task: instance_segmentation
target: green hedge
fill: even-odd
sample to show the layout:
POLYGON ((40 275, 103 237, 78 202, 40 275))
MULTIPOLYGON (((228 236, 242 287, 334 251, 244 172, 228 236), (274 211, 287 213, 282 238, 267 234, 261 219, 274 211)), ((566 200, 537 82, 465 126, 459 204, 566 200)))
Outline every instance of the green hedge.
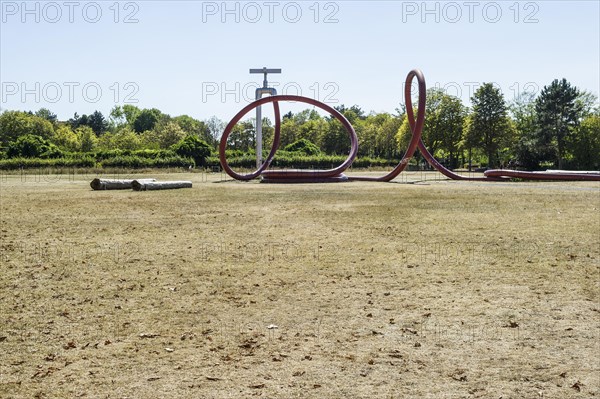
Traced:
POLYGON ((128 156, 118 156, 100 161, 100 165, 103 167, 138 168, 153 168, 176 167, 184 167, 186 168, 190 166, 194 167, 196 162, 190 157, 185 157, 174 155, 156 158, 147 158, 139 156, 130 155, 128 156))
MULTIPOLYGON (((326 155, 306 156, 295 153, 291 153, 279 151, 272 162, 271 167, 276 168, 305 169, 327 169, 336 167, 346 160, 346 156, 332 155, 326 155)), ((360 168, 379 167, 392 167, 398 164, 399 160, 389 160, 378 158, 361 157, 354 160, 352 167, 360 168)), ((256 157, 253 155, 242 156, 227 158, 229 165, 233 168, 253 169, 256 165, 256 157)), ((207 167, 214 168, 220 166, 219 158, 215 156, 207 158, 207 167)))
POLYGON ((81 157, 77 158, 57 158, 51 159, 29 158, 18 158, 4 159, 0 160, 0 170, 9 170, 37 168, 49 168, 72 167, 79 167, 84 168, 96 166, 96 161, 90 157, 81 157))
POLYGON ((142 150, 121 150, 118 149, 114 150, 103 150, 90 153, 88 154, 100 161, 120 157, 127 157, 132 156, 142 158, 152 158, 152 159, 172 157, 178 155, 172 150, 148 150, 150 149, 142 150))
MULTIPOLYGON (((0 159, 0 169, 5 170, 36 168, 71 167, 89 168, 93 167, 108 168, 158 168, 177 167, 186 168, 196 165, 193 158, 176 155, 172 151, 162 150, 124 151, 116 150, 92 153, 75 153, 67 154, 63 157, 54 159, 24 158, 0 159)), ((270 167, 289 169, 327 169, 336 167, 344 161, 347 157, 336 155, 320 155, 310 156, 282 151, 279 151, 270 167)), ((398 164, 399 160, 389 160, 378 158, 361 157, 354 160, 352 167, 357 168, 382 167, 392 167, 398 164)), ((228 162, 232 168, 245 169, 254 169, 256 164, 255 154, 247 154, 242 156, 228 157, 228 162)), ((206 158, 206 167, 210 169, 220 169, 220 162, 218 156, 212 156, 206 158)))
POLYGON ((159 168, 176 167, 187 168, 190 166, 195 166, 194 160, 189 157, 183 157, 176 155, 167 156, 156 158, 147 158, 140 156, 117 156, 99 161, 88 155, 72 154, 67 158, 44 159, 38 158, 13 158, 0 160, 0 169, 5 170, 70 167, 85 168, 101 167, 108 168, 159 168))

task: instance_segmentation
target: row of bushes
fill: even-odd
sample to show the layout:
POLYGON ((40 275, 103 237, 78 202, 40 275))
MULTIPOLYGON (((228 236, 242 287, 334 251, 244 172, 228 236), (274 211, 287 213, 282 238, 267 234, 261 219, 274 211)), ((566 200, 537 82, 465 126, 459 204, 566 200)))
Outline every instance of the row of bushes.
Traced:
MULTIPOLYGON (((196 167, 194 159, 190 157, 183 157, 178 155, 166 153, 154 158, 143 154, 127 155, 119 155, 105 158, 97 157, 93 154, 70 154, 66 157, 49 159, 33 158, 14 158, 0 160, 0 170, 9 170, 43 168, 56 168, 65 167, 88 168, 96 167, 101 168, 163 168, 173 167, 178 168, 196 167)), ((310 169, 327 169, 335 167, 343 162, 347 158, 343 156, 327 155, 308 156, 293 154, 282 154, 275 157, 271 165, 275 168, 310 169)), ((394 166, 399 162, 376 158, 356 158, 351 166, 359 168, 380 167, 389 167, 394 166)), ((254 155, 245 155, 227 159, 231 168, 248 169, 255 169, 256 159, 254 155)), ((218 156, 211 156, 206 159, 205 167, 212 169, 221 167, 218 156)))
POLYGON ((12 154, 2 153, 0 160, 5 159, 73 159, 92 158, 99 162, 104 160, 122 157, 127 157, 131 156, 135 157, 152 159, 173 157, 178 155, 175 151, 168 149, 152 150, 148 149, 142 150, 117 150, 102 150, 91 152, 73 152, 57 151, 51 152, 47 151, 38 155, 33 157, 15 156, 12 154))
MULTIPOLYGON (((187 136, 175 145, 168 149, 153 150, 149 149, 141 150, 106 150, 84 153, 66 153, 40 136, 25 135, 10 144, 7 153, 8 159, 0 159, 0 169, 13 169, 71 167, 84 168, 95 167, 126 168, 133 169, 137 168, 188 167, 206 167, 212 169, 220 166, 219 158, 211 152, 210 147, 196 136, 187 136)), ((324 169, 334 168, 345 161, 346 156, 321 154, 317 147, 307 140, 300 140, 277 152, 271 166, 275 168, 324 169)), ((251 169, 255 167, 256 159, 254 152, 245 153, 227 149, 226 153, 230 166, 234 168, 251 169)), ((355 160, 352 166, 360 168, 393 166, 399 162, 376 158, 363 157, 355 160)))
POLYGON ((186 168, 190 166, 196 166, 193 158, 174 155, 156 158, 149 158, 131 155, 123 156, 117 156, 99 161, 89 155, 85 155, 60 158, 45 159, 39 158, 13 158, 0 160, 0 170, 11 170, 41 168, 55 168, 70 167, 79 168, 108 167, 127 168, 131 169, 138 168, 156 168, 179 167, 186 168))
MULTIPOLYGON (((142 150, 123 150, 117 149, 115 150, 104 150, 96 151, 89 154, 99 161, 117 158, 122 157, 132 157, 130 156, 141 158, 166 158, 178 155, 172 150, 163 149, 159 150, 152 150, 148 149, 142 150)), ((78 152, 73 154, 68 154, 68 156, 77 156, 78 152)))
MULTIPOLYGON (((301 155, 282 151, 277 153, 272 162, 270 167, 277 168, 304 169, 326 169, 333 168, 344 162, 347 157, 338 155, 315 155, 313 156, 301 155)), ((400 160, 389 160, 378 158, 361 157, 354 160, 352 167, 360 168, 379 167, 389 167, 397 165, 400 160)), ((253 155, 244 155, 227 159, 228 164, 233 168, 252 169, 256 167, 256 157, 253 155)), ((211 168, 220 166, 219 158, 213 156, 206 159, 207 166, 211 168)))
POLYGON ((88 156, 89 157, 71 158, 54 158, 50 159, 34 158, 13 158, 0 160, 0 170, 34 169, 35 168, 60 168, 64 167, 83 168, 90 168, 96 166, 96 160, 88 156))
MULTIPOLYGON (((71 153, 64 151, 41 136, 28 134, 19 137, 8 145, 6 151, 2 150, 0 160, 5 158, 9 160, 22 159, 69 159, 73 161, 55 161, 60 163, 69 162, 76 162, 83 158, 91 158, 98 162, 106 163, 115 166, 148 167, 167 165, 174 166, 204 165, 205 160, 211 153, 211 148, 197 136, 189 135, 167 149, 153 150, 149 149, 136 151, 115 149, 84 153, 71 153), (193 158, 193 163, 188 161, 193 158)), ((14 164, 15 161, 5 163, 9 165, 14 164)))

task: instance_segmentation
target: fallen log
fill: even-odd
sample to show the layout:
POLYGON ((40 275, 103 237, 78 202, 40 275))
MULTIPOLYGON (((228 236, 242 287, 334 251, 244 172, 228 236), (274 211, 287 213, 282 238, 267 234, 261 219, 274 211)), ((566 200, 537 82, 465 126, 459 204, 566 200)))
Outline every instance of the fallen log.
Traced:
POLYGON ((160 190, 168 189, 191 188, 193 183, 190 181, 170 181, 154 182, 142 180, 134 180, 132 183, 132 187, 134 191, 160 190))
MULTIPOLYGON (((134 179, 125 180, 115 179, 106 179, 94 178, 90 184, 90 185, 93 190, 112 190, 127 189, 131 189, 134 179)), ((138 179, 138 181, 147 182, 153 182, 157 180, 153 178, 149 178, 147 179, 138 179)))

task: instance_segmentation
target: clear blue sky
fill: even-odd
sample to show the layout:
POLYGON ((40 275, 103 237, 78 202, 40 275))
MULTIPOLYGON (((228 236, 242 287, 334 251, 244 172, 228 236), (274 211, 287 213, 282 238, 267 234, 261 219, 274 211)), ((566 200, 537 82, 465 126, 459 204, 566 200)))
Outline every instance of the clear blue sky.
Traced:
POLYGON ((598 1, 475 1, 471 2, 353 1, 318 2, 260 1, 255 2, 165 1, 31 2, 1 1, 0 78, 2 85, 1 109, 36 110, 45 106, 66 120, 75 112, 90 113, 97 109, 107 115, 114 105, 128 103, 144 108, 155 107, 172 115, 187 114, 204 120, 213 115, 228 121, 253 95, 254 86, 262 81, 262 75, 249 75, 248 68, 266 67, 283 68, 283 73, 272 78, 279 90, 320 99, 330 104, 360 105, 365 111, 393 112, 402 100, 402 85, 408 71, 415 67, 423 70, 429 86, 444 86, 450 94, 459 95, 468 106, 473 88, 484 82, 497 82, 508 101, 525 89, 538 90, 556 78, 566 78, 574 85, 598 95, 600 83, 600 7, 598 1))

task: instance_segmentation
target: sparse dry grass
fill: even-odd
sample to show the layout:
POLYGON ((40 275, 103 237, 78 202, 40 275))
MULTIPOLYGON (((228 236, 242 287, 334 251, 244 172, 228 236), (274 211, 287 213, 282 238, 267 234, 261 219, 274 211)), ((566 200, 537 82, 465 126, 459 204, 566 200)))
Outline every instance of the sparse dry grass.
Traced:
MULTIPOLYGON (((151 177, 194 180, 194 189, 154 192, 90 191, 91 176, 65 176, 41 179, 16 175, 0 176, 1 245, 0 252, 0 398, 246 398, 588 398, 600 396, 599 366, 600 186, 596 183, 478 183, 439 181, 411 184, 357 183, 305 185, 270 185, 221 181, 221 175, 193 174, 155 175, 151 177)), ((402 179, 421 179, 419 173, 402 179)))

